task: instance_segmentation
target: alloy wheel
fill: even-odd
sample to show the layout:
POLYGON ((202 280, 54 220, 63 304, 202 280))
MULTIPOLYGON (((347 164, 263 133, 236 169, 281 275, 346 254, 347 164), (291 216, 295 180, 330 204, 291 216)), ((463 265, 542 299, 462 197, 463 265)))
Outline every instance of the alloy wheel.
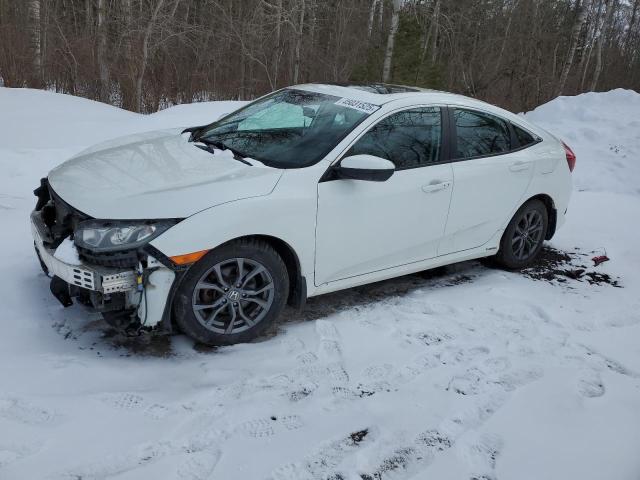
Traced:
POLYGON ((198 281, 193 291, 192 306, 196 319, 206 328, 213 332, 221 334, 235 334, 250 329, 261 321, 269 311, 274 300, 274 284, 270 272, 259 262, 245 258, 232 258, 218 263, 204 273, 198 281))
POLYGON ((542 215, 536 210, 529 210, 524 212, 517 224, 512 237, 511 243, 514 256, 519 260, 526 260, 532 256, 541 242, 542 238, 544 224, 542 215))

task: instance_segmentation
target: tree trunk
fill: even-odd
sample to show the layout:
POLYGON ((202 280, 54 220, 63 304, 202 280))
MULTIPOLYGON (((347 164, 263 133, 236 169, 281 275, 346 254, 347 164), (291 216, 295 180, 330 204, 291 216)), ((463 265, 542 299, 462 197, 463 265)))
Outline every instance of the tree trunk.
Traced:
POLYGON ((431 62, 433 65, 436 61, 438 51, 437 46, 439 30, 439 14, 440 10, 441 0, 436 0, 434 8, 432 21, 433 27, 433 35, 431 41, 431 62))
POLYGON ((384 82, 389 82, 391 75, 391 66, 393 58, 395 39, 399 24, 399 16, 401 4, 401 0, 393 0, 393 7, 390 27, 387 38, 387 43, 384 58, 382 80, 384 82))
POLYGON ((372 0, 372 1, 369 12, 368 26, 367 35, 368 33, 368 38, 371 38, 373 30, 373 28, 375 13, 377 7, 380 0, 372 0))
POLYGON ((142 112, 142 87, 144 76, 148 61, 149 53, 149 41, 158 15, 163 4, 164 0, 157 0, 157 2, 144 33, 142 48, 142 55, 139 72, 137 77, 135 98, 136 102, 136 112, 142 112))
POLYGON ((40 86, 43 84, 42 53, 41 22, 40 14, 41 12, 41 5, 40 0, 30 0, 28 5, 29 23, 29 29, 32 55, 33 75, 34 75, 35 85, 40 86))
POLYGON ((603 6, 604 4, 604 0, 599 0, 597 11, 593 22, 593 26, 589 28, 588 37, 590 44, 588 53, 582 57, 580 67, 582 74, 579 91, 581 92, 585 91, 585 84, 589 66, 593 52, 595 42, 603 6))
POLYGON ((108 103, 110 95, 109 80, 109 70, 106 57, 107 45, 106 12, 105 0, 98 0, 97 5, 97 46, 96 55, 99 71, 99 97, 101 101, 108 103))
POLYGON ((615 0, 608 0, 606 3, 607 8, 605 17, 601 32, 598 38, 596 48, 596 64, 589 91, 595 91, 602 69, 602 48, 609 30, 613 17, 613 13, 615 9, 617 1, 615 0))
POLYGON ((580 34, 586 20, 587 15, 590 2, 590 0, 583 0, 582 4, 577 5, 578 10, 571 34, 569 49, 561 74, 556 94, 558 96, 562 95, 569 74, 574 60, 580 34))
POLYGON ((629 23, 624 44, 624 52, 628 55, 631 50, 631 42, 633 30, 635 23, 637 15, 638 6, 640 5, 640 0, 635 0, 633 4, 632 13, 629 23))
POLYGON ((507 42, 509 40, 510 36, 511 27, 515 12, 518 6, 519 0, 515 0, 506 25, 505 33, 498 56, 495 63, 492 76, 495 80, 500 71, 502 59, 506 48, 507 42))
POLYGON ((300 13, 299 24, 296 34, 297 35, 295 47, 294 60, 294 64, 293 83, 297 84, 298 82, 300 66, 300 58, 301 48, 303 37, 303 33, 305 17, 305 0, 301 0, 301 9, 300 13))
POLYGON ((125 31, 123 33, 123 53, 126 64, 123 69, 124 74, 120 84, 120 88, 122 95, 122 107, 129 110, 135 110, 135 87, 134 82, 136 66, 133 56, 132 40, 133 30, 133 19, 132 0, 122 0, 122 6, 123 10, 125 31))

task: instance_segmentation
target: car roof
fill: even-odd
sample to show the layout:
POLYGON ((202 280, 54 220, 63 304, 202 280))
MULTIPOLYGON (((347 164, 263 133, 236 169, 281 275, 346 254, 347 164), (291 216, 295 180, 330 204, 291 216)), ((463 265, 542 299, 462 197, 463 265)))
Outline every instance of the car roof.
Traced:
POLYGON ((484 102, 457 94, 436 90, 417 87, 382 83, 356 84, 311 83, 309 84, 295 85, 287 88, 292 88, 320 93, 352 99, 370 103, 380 106, 393 101, 412 98, 419 102, 448 103, 463 103, 469 105, 489 105, 484 102))
POLYGON ((383 83, 361 84, 310 83, 310 84, 295 85, 287 88, 303 90, 356 100, 380 106, 401 100, 409 100, 419 104, 433 104, 456 105, 480 110, 495 114, 519 125, 524 126, 538 135, 548 134, 549 133, 518 115, 489 103, 459 94, 417 87, 387 84, 383 83))

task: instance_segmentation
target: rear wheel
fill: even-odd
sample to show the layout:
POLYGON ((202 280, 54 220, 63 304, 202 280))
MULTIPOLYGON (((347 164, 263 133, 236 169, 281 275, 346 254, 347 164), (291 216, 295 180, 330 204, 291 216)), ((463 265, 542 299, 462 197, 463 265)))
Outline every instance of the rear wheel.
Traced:
POLYGON ((542 248, 548 225, 548 213, 544 204, 538 200, 530 200, 521 207, 516 213, 507 227, 501 240, 500 249, 496 257, 497 262, 505 268, 514 269, 524 268, 533 262, 542 248))
POLYGON ((249 341, 261 335, 277 319, 285 304, 289 289, 289 283, 286 267, 280 257, 267 243, 256 240, 244 240, 225 245, 209 253, 188 271, 177 295, 175 313, 177 322, 182 331, 197 341, 209 345, 227 345, 249 341))

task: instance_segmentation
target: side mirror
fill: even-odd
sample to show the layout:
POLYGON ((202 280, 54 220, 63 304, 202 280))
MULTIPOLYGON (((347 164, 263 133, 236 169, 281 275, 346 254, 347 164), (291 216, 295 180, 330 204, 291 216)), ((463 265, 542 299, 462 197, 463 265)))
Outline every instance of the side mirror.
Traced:
POLYGON ((342 159, 339 165, 333 168, 338 179, 347 179, 382 182, 388 180, 393 174, 395 170, 395 166, 391 161, 371 155, 365 154, 360 154, 346 157, 342 159))

